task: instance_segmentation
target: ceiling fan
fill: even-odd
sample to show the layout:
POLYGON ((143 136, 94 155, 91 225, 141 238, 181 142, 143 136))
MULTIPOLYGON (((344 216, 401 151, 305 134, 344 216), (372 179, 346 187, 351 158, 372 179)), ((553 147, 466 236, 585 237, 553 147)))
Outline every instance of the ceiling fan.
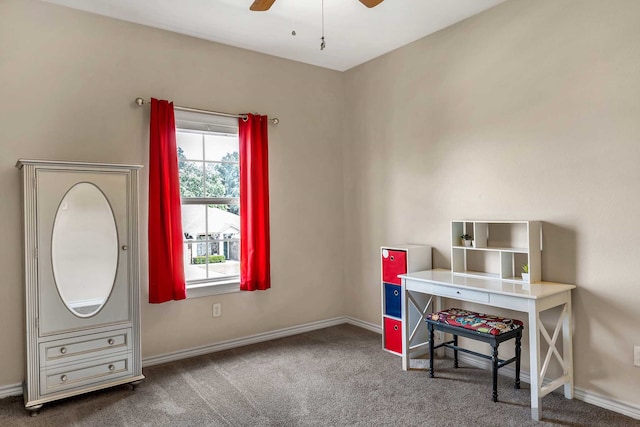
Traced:
MULTIPOLYGON (((250 10, 255 11, 268 11, 275 1, 276 0, 254 0, 253 4, 250 6, 250 10)), ((385 0, 359 0, 362 4, 370 8, 374 7, 381 3, 381 2, 385 0)))

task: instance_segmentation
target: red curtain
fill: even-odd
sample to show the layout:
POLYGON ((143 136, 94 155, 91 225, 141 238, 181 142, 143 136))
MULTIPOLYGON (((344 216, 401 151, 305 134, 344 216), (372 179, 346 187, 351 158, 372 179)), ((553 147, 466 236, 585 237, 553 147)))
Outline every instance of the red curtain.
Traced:
POLYGON ((174 110, 173 103, 152 98, 150 116, 149 200, 148 242, 149 270, 149 303, 159 303, 186 298, 186 291, 183 260, 183 246, 180 193, 177 154, 174 110))
POLYGON ((240 254, 241 266, 240 289, 245 291, 264 290, 270 288, 270 248, 269 225, 269 193, 268 170, 268 116, 263 116, 248 114, 248 120, 239 119, 239 139, 240 149, 239 153, 240 173, 240 225, 241 231, 240 254))

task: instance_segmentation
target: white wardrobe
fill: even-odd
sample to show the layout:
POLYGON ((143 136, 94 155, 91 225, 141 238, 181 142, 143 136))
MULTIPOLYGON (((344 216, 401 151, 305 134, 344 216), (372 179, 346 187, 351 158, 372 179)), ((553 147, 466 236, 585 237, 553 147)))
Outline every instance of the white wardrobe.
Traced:
POLYGON ((23 207, 26 344, 26 364, 24 390, 25 407, 35 414, 47 402, 124 383, 138 384, 142 379, 140 342, 137 191, 139 165, 94 164, 32 160, 20 160, 16 165, 22 172, 23 207))

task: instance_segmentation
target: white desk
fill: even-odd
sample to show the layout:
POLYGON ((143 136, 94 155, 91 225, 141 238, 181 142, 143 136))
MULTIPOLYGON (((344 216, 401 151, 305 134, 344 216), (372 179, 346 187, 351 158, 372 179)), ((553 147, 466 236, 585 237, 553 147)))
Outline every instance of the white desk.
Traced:
POLYGON ((541 398, 563 385, 565 398, 573 399, 572 325, 571 292, 575 285, 542 282, 528 285, 499 280, 474 278, 451 274, 450 270, 435 269, 407 274, 398 276, 402 279, 403 351, 403 370, 409 369, 410 365, 411 352, 428 344, 424 342, 415 342, 420 335, 418 331, 426 326, 424 321, 420 320, 411 331, 408 315, 412 305, 424 317, 433 311, 442 309, 441 297, 488 305, 528 313, 528 323, 524 323, 529 332, 531 409, 533 419, 541 420, 541 398), (540 321, 540 313, 557 306, 563 307, 551 336, 540 321), (563 369, 563 374, 546 385, 541 386, 553 355, 563 369), (541 359, 540 336, 550 345, 545 357, 541 359), (556 341, 562 331, 562 355, 556 347, 556 341), (423 293, 432 296, 426 303, 424 297, 419 298, 423 293))

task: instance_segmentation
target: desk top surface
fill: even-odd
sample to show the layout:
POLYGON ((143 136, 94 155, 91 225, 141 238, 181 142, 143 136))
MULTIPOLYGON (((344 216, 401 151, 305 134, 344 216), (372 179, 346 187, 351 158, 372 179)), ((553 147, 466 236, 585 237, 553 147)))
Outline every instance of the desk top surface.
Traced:
POLYGON ((552 282, 539 282, 531 284, 524 284, 494 279, 477 278, 455 275, 450 270, 442 269, 428 270, 399 275, 401 279, 417 282, 431 283, 443 285, 454 288, 466 289, 513 296, 530 299, 538 299, 547 297, 574 289, 576 285, 556 283, 552 282))

